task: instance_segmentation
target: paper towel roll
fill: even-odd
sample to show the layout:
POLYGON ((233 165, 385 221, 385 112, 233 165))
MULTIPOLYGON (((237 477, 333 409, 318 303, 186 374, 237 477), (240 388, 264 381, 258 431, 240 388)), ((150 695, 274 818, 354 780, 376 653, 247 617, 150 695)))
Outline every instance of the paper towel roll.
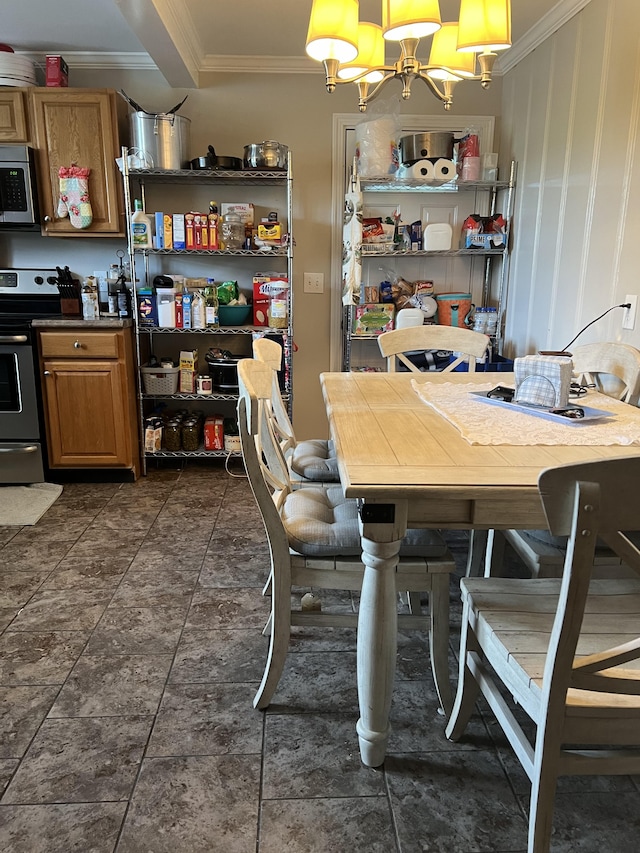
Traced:
POLYGON ((449 159, 441 158, 434 163, 434 179, 443 181, 452 180, 456 175, 456 167, 454 161, 449 159))
POLYGON ((429 160, 420 160, 412 165, 409 170, 409 177, 414 180, 423 181, 433 181, 435 177, 434 168, 434 164, 429 160))

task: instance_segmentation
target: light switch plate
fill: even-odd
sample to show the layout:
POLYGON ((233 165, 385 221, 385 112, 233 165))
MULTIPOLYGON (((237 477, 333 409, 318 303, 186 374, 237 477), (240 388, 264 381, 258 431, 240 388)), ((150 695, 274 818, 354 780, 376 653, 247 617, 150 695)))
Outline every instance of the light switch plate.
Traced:
POLYGON ((306 273, 305 271, 303 279, 303 288, 305 293, 324 293, 324 275, 321 273, 306 273))

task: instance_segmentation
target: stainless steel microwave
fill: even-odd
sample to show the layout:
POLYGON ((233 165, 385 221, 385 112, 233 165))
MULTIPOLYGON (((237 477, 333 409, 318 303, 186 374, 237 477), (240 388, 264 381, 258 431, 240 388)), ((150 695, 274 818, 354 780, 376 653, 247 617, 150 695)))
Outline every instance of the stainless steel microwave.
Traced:
POLYGON ((0 144, 0 228, 11 228, 35 226, 39 221, 39 217, 33 151, 28 145, 18 145, 0 144))

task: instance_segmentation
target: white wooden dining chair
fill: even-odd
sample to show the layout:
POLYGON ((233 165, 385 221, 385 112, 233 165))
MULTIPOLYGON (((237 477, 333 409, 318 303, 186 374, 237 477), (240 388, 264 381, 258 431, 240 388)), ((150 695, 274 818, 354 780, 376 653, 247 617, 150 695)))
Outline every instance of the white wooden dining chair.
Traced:
POLYGON ((567 535, 569 540, 561 579, 463 578, 461 584, 464 607, 462 623, 459 679, 454 709, 446 729, 447 738, 456 741, 462 736, 480 692, 485 697, 531 782, 528 853, 545 853, 549 850, 557 779, 563 775, 640 774, 640 552, 622 532, 640 529, 640 456, 568 465, 542 471, 538 484, 549 528, 556 535, 567 535), (591 579, 595 547, 598 535, 634 569, 634 579, 591 579), (535 737, 531 744, 504 696, 504 689, 535 724, 535 737))
MULTIPOLYGON (((583 345, 575 348, 572 355, 574 379, 579 383, 593 385, 601 392, 632 405, 637 405, 640 395, 640 350, 624 343, 607 342, 583 345)), ((522 530, 509 529, 489 532, 485 564, 486 574, 497 575, 503 574, 507 549, 512 549, 533 577, 557 577, 561 575, 566 549, 566 537, 554 536, 545 530, 522 530)), ((595 565, 599 571, 609 571, 614 568, 618 577, 628 572, 621 565, 621 559, 603 543, 599 543, 595 552, 595 565)))
MULTIPOLYGON (((360 590, 364 571, 356 500, 345 498, 340 485, 322 484, 303 484, 293 489, 288 467, 270 415, 272 384, 272 370, 268 365, 253 359, 243 359, 238 364, 239 391, 238 418, 244 461, 249 481, 265 527, 270 553, 270 578, 271 610, 265 633, 269 633, 269 649, 263 678, 254 699, 254 707, 268 707, 275 692, 285 664, 292 625, 345 627, 357 625, 357 615, 292 608, 292 587, 344 590, 360 590)), ((429 614, 400 614, 397 621, 401 627, 428 630, 431 665, 439 701, 446 715, 451 711, 452 699, 448 668, 449 604, 449 577, 456 565, 443 539, 434 530, 409 531, 402 545, 396 571, 397 590, 416 590, 429 593, 429 614)))
POLYGON ((253 341, 253 357, 270 366, 273 370, 272 407, 275 428, 282 448, 294 478, 316 482, 338 482, 339 478, 334 446, 332 441, 327 439, 313 439, 297 441, 287 408, 281 394, 278 376, 282 363, 282 348, 276 341, 261 337, 253 341))
POLYGON ((464 328, 438 325, 434 324, 402 328, 382 333, 378 338, 378 343, 381 354, 387 359, 387 371, 396 372, 399 362, 412 372, 421 372, 408 355, 428 351, 439 351, 452 352, 454 356, 450 363, 441 372, 451 371, 464 362, 468 362, 468 371, 475 372, 476 362, 486 356, 490 341, 489 336, 464 328))

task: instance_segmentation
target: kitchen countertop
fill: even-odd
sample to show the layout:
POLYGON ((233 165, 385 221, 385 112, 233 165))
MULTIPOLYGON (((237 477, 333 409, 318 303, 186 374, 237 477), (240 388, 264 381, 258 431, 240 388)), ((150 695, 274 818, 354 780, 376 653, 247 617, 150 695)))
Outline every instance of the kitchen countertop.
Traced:
POLYGON ((101 318, 97 320, 86 320, 79 318, 61 317, 57 318, 50 318, 34 319, 31 324, 33 328, 51 328, 92 329, 96 330, 105 329, 119 329, 131 327, 134 324, 131 318, 124 319, 118 318, 101 318))

